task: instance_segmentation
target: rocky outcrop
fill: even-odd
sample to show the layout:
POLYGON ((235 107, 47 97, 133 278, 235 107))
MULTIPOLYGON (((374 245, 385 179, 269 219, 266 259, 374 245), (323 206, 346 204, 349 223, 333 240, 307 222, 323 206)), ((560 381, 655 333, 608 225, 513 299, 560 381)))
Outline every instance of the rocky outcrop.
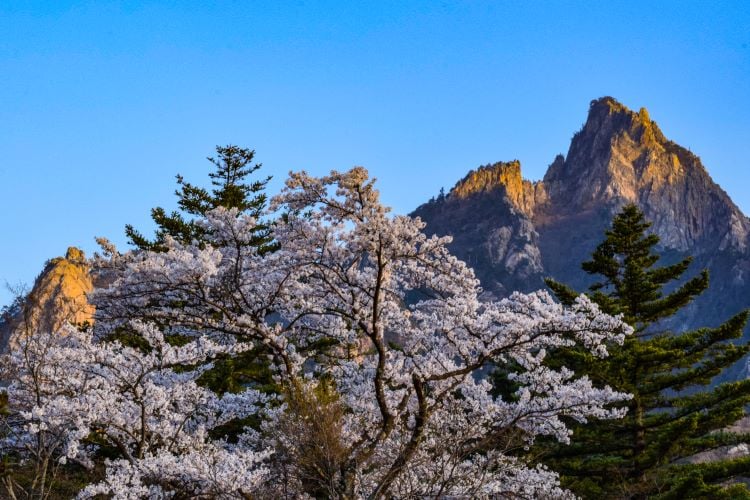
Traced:
POLYGON ((88 263, 83 252, 75 247, 70 247, 65 256, 51 259, 36 280, 31 291, 15 309, 9 312, 0 327, 0 349, 14 345, 20 336, 38 331, 58 331, 65 323, 80 324, 93 321, 94 307, 88 303, 87 294, 95 289, 88 263))
POLYGON ((568 216, 614 204, 637 203, 651 220, 665 247, 681 251, 713 251, 717 248, 745 250, 750 224, 726 193, 712 180, 698 157, 688 150, 667 139, 645 109, 635 113, 610 97, 606 97, 592 102, 587 120, 583 128, 573 137, 567 158, 554 161, 545 176, 543 183, 551 201, 546 211, 552 222, 559 216, 568 216))
POLYGON ((748 246, 750 222, 729 197, 710 177, 697 155, 667 139, 645 109, 635 112, 609 96, 591 102, 587 119, 581 130, 574 135, 566 156, 558 155, 550 165, 542 181, 533 183, 523 179, 519 161, 482 166, 471 172, 446 195, 421 206, 413 213, 427 222, 427 232, 453 235, 452 251, 473 266, 487 292, 500 297, 512 290, 529 290, 544 287, 543 277, 549 276, 584 290, 591 278, 581 271, 580 263, 589 257, 616 212, 626 203, 636 203, 653 223, 653 229, 661 238, 660 250, 665 262, 672 262, 689 254, 695 257, 691 273, 707 267, 711 274, 711 287, 666 327, 674 329, 716 324, 750 305, 750 250, 748 246))
POLYGON ((464 199, 470 198, 480 193, 487 193, 501 188, 505 197, 515 208, 527 216, 532 218, 536 206, 543 204, 546 200, 546 191, 543 183, 533 183, 522 178, 521 165, 517 159, 510 162, 500 162, 483 166, 469 172, 451 191, 451 196, 455 198, 464 199))
POLYGON ((518 204, 517 192, 507 188, 503 181, 507 178, 508 170, 517 172, 520 180, 520 166, 517 161, 483 167, 471 173, 454 188, 448 197, 440 197, 435 201, 422 206, 414 214, 428 222, 428 232, 453 236, 452 248, 484 279, 485 290, 495 296, 502 296, 514 290, 526 290, 539 287, 542 282, 543 268, 538 242, 539 237, 531 220, 518 204))

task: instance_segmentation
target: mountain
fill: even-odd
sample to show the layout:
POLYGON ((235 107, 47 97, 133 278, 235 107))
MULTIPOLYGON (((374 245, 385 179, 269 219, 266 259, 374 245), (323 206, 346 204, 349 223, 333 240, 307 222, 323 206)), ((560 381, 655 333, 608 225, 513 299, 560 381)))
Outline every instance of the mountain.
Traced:
POLYGON ((16 343, 18 338, 27 332, 46 331, 56 331, 64 324, 70 322, 76 324, 93 321, 94 307, 88 303, 87 296, 95 287, 84 252, 72 246, 67 251, 66 256, 54 258, 48 261, 43 271, 37 278, 31 291, 22 302, 8 312, 0 323, 0 353, 8 346, 16 343))
POLYGON ((711 178, 698 156, 666 138, 644 107, 634 112, 611 97, 604 97, 591 102, 586 123, 573 137, 566 156, 558 155, 550 165, 542 181, 533 182, 523 179, 519 161, 501 162, 480 167, 470 172, 445 195, 420 206, 412 213, 426 222, 428 233, 453 236, 452 251, 473 266, 487 294, 500 297, 514 290, 530 291, 544 287, 543 278, 548 276, 584 291, 592 279, 579 268, 600 241, 613 216, 626 203, 636 203, 653 223, 652 230, 661 237, 660 253, 664 262, 673 262, 687 255, 695 256, 689 275, 705 268, 710 269, 711 288, 664 327, 676 330, 701 326, 717 325, 734 313, 750 306, 750 221, 711 178))

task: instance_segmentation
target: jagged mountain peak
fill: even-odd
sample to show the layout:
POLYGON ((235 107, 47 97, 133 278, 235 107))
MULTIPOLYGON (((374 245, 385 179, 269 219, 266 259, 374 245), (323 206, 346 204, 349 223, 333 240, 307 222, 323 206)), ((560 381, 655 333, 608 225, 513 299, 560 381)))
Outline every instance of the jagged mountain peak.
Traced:
POLYGON ((550 165, 542 181, 533 183, 523 179, 519 160, 487 164, 471 171, 455 185, 450 194, 453 198, 466 199, 495 190, 502 191, 511 205, 539 225, 554 224, 562 218, 603 209, 610 214, 625 203, 637 203, 653 221, 666 246, 683 251, 698 246, 702 248, 715 241, 724 246, 744 247, 750 228, 750 223, 721 188, 713 182, 697 155, 667 139, 645 107, 635 112, 612 97, 603 97, 591 101, 586 122, 574 136, 566 156, 558 155, 550 165), (716 225, 714 219, 732 222, 716 225))
POLYGON ((567 214, 574 214, 606 208, 610 213, 625 203, 637 203, 654 223, 656 232, 660 235, 665 246, 682 251, 712 247, 712 243, 744 249, 750 227, 750 223, 722 189, 712 180, 698 156, 667 139, 645 108, 635 112, 611 97, 604 97, 591 102, 587 119, 580 131, 575 134, 565 159, 558 157, 545 174, 543 184, 550 203, 546 212, 552 222, 567 214))
MULTIPOLYGON (((600 153, 604 149, 622 147, 624 142, 631 146, 653 151, 658 154, 666 154, 674 157, 674 163, 680 168, 695 168, 705 171, 700 158, 689 150, 668 139, 655 121, 651 117, 647 109, 643 107, 637 112, 629 108, 612 97, 604 97, 591 101, 586 122, 572 139, 569 153, 585 146, 591 153, 600 153)), ((548 175, 555 175, 552 168, 548 175)))
MULTIPOLYGON (((667 140, 657 124, 651 118, 645 107, 635 112, 611 97, 604 97, 591 101, 586 121, 580 130, 573 137, 568 153, 562 163, 556 159, 543 179, 549 184, 574 176, 584 177, 626 174, 639 175, 647 161, 634 162, 632 156, 642 156, 645 161, 649 154, 682 153, 681 148, 667 140), (624 163, 631 169, 620 172, 613 172, 612 165, 608 160, 623 153, 628 157, 624 163)), ((679 154, 678 157, 688 158, 688 154, 679 154)), ((681 166, 681 162, 677 161, 673 165, 681 166)))
POLYGON ((533 183, 523 179, 520 162, 516 160, 487 164, 469 172, 451 191, 450 196, 464 200, 495 190, 503 192, 509 204, 540 227, 594 211, 606 218, 625 203, 637 203, 654 223, 655 231, 660 235, 665 246, 680 251, 709 251, 717 246, 743 249, 750 233, 750 223, 722 189, 713 182, 698 156, 667 138, 645 108, 635 112, 612 97, 602 97, 591 102, 585 124, 573 137, 567 155, 558 155, 550 165, 542 181, 533 183))
POLYGON ((655 122, 651 120, 648 110, 642 106, 638 112, 632 110, 612 97, 606 96, 591 101, 587 120, 583 128, 592 127, 595 129, 606 129, 604 122, 608 120, 612 122, 622 129, 655 134, 649 139, 657 139, 661 141, 665 140, 663 135, 655 122))
POLYGON ((636 203, 653 224, 652 229, 660 238, 661 250, 668 262, 692 254, 696 271, 704 267, 711 270, 712 288, 671 327, 679 328, 692 322, 720 320, 748 306, 747 297, 750 290, 750 222, 720 187, 711 178, 698 156, 668 139, 644 107, 635 112, 612 97, 603 97, 591 101, 585 123, 573 137, 566 155, 556 155, 542 181, 533 183, 523 179, 519 161, 502 162, 486 165, 470 172, 454 187, 449 196, 421 206, 415 211, 427 224, 427 232, 453 235, 452 250, 474 268, 486 291, 501 296, 512 290, 531 290, 544 287, 543 278, 549 276, 584 290, 591 278, 580 271, 580 264, 594 250, 615 213, 626 203, 636 203))

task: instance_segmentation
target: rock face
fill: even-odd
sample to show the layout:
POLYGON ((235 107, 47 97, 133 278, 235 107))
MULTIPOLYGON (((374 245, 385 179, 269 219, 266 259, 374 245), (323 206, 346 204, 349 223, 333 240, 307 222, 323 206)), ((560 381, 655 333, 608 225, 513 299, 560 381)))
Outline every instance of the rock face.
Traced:
POLYGON ((451 248, 457 255, 473 267, 482 280, 486 291, 495 295, 505 295, 511 291, 528 289, 531 283, 539 283, 544 272, 539 237, 531 216, 535 206, 535 186, 528 181, 522 180, 519 161, 484 166, 470 173, 452 189, 447 197, 442 197, 417 209, 415 213, 428 223, 427 232, 441 234, 451 234, 454 238, 451 248))
POLYGON ((577 214, 624 202, 637 203, 654 223, 654 229, 660 236, 665 247, 681 251, 705 250, 709 248, 744 250, 750 226, 748 221, 723 190, 713 182, 697 156, 666 138, 644 108, 636 114, 611 98, 603 98, 592 102, 587 121, 582 130, 575 135, 566 158, 558 157, 546 173, 543 183, 551 201, 546 208, 548 216, 577 214))
POLYGON ((635 113, 609 96, 592 101, 585 125, 573 138, 567 156, 558 155, 550 165, 543 181, 534 183, 523 179, 519 161, 487 165, 469 173, 448 194, 421 206, 413 214, 427 222, 427 232, 453 235, 452 251, 473 266, 487 293, 500 297, 512 290, 530 291, 544 287, 543 278, 549 276, 583 290, 592 280, 579 268, 600 241, 613 215, 626 203, 636 203, 653 223, 652 229, 661 237, 662 262, 672 262, 689 254, 695 258, 689 274, 708 267, 711 277, 710 288, 666 327, 673 329, 715 325, 750 305, 750 250, 748 244, 750 221, 711 178, 696 155, 667 139, 645 109, 635 113))
POLYGON ((0 351, 15 344, 18 338, 28 332, 43 331, 55 331, 67 323, 79 324, 92 321, 95 308, 87 302, 87 294, 95 288, 84 253, 75 247, 69 247, 65 257, 52 258, 46 265, 23 304, 10 313, 0 325, 0 351))

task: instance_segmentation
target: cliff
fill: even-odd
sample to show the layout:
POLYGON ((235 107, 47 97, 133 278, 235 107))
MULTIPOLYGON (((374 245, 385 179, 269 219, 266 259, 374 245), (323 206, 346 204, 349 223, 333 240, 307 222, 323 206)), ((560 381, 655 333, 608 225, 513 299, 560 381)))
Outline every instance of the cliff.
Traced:
POLYGON ((533 183, 522 178, 521 165, 517 159, 510 162, 500 162, 483 166, 469 172, 451 191, 451 196, 460 199, 469 199, 480 193, 488 193, 495 190, 502 190, 505 197, 515 208, 529 217, 533 216, 535 208, 546 201, 546 191, 543 183, 533 183))
POLYGON ((568 216, 613 204, 635 203, 642 207, 662 240, 664 246, 681 251, 728 249, 744 250, 750 227, 748 220, 727 195, 711 178, 698 157, 688 150, 666 139, 656 123, 652 121, 644 107, 637 114, 608 96, 592 102, 586 124, 573 138, 567 156, 552 163, 542 181, 551 199, 545 213, 554 221, 559 216, 568 216))
POLYGON ((487 293, 500 297, 512 290, 528 291, 544 287, 543 278, 549 276, 584 290, 592 280, 580 268, 580 263, 589 257, 616 212, 626 203, 636 203, 653 223, 652 229, 661 239, 660 251, 664 262, 672 262, 687 255, 695 256, 689 275, 707 267, 711 275, 711 287, 665 328, 677 329, 716 324, 750 305, 750 252, 748 245, 750 222, 729 197, 711 178, 698 156, 668 139, 643 107, 636 113, 609 96, 591 102, 585 125, 574 135, 566 156, 558 155, 551 163, 542 181, 533 182, 523 179, 520 162, 494 163, 469 172, 446 196, 420 206, 412 213, 427 222, 427 232, 453 235, 452 251, 473 266, 487 293))
POLYGON ((95 308, 87 302, 87 296, 94 288, 94 284, 87 261, 83 252, 75 247, 69 247, 65 257, 58 257, 48 261, 43 271, 37 278, 31 291, 19 306, 6 317, 0 327, 0 350, 4 350, 9 345, 13 345, 20 336, 37 331, 57 331, 66 323, 80 324, 92 321, 95 308))

